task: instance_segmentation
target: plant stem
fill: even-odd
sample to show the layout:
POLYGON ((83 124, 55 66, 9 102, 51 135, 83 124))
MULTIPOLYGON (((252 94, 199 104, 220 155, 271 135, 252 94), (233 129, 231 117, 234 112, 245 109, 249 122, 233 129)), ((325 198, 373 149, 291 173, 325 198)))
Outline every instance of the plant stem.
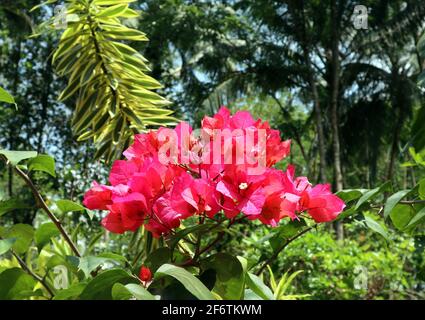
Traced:
POLYGON ((261 267, 256 273, 256 275, 260 275, 262 272, 267 266, 268 265, 275 260, 282 250, 283 250, 292 242, 312 229, 317 225, 313 225, 305 229, 293 237, 287 240, 279 249, 275 251, 273 255, 267 260, 265 262, 261 267))
POLYGON ((198 256, 199 256, 208 251, 218 242, 223 238, 224 234, 224 232, 220 232, 217 236, 215 240, 213 241, 208 245, 204 248, 200 250, 198 256))
POLYGON ((19 256, 20 255, 16 254, 11 248, 11 252, 14 257, 15 257, 22 268, 26 272, 33 277, 36 281, 40 282, 43 286, 48 292, 50 294, 51 298, 54 297, 54 293, 50 287, 47 284, 45 280, 45 279, 33 272, 19 256))
MULTIPOLYGON (((398 204, 405 205, 423 204, 425 204, 425 200, 401 200, 403 201, 399 201, 398 204)), ((379 209, 381 210, 386 206, 383 204, 379 204, 377 205, 371 205, 371 208, 379 209)))
MULTIPOLYGON (((31 190, 39 208, 43 209, 46 213, 50 219, 55 225, 58 229, 66 242, 67 242, 71 249, 77 257, 82 257, 79 251, 74 243, 71 238, 63 227, 59 219, 55 215, 49 208, 44 200, 42 196, 26 173, 16 166, 13 166, 15 171, 24 181, 31 190)), ((6 161, 6 164, 9 164, 9 162, 6 158, 2 156, 1 158, 6 161)))
POLYGON ((403 200, 405 201, 401 200, 403 201, 399 201, 399 204, 404 204, 408 205, 415 204, 420 204, 425 203, 425 200, 403 200))
MULTIPOLYGON (((202 234, 200 232, 197 238, 196 244, 194 258, 192 259, 196 260, 197 256, 198 258, 200 254, 201 238, 202 234)), ((205 219, 202 214, 201 216, 200 214, 199 219, 199 225, 203 224, 205 219)))

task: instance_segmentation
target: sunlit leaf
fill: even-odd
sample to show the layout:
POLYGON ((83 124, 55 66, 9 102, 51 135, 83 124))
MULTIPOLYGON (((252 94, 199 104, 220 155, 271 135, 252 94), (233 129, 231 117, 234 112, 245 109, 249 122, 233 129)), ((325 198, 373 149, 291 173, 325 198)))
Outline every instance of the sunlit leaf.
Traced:
POLYGON ((157 279, 164 276, 170 276, 174 278, 180 282, 188 291, 200 300, 214 300, 214 297, 205 285, 198 279, 189 272, 182 268, 169 264, 163 264, 155 273, 155 278, 157 279))

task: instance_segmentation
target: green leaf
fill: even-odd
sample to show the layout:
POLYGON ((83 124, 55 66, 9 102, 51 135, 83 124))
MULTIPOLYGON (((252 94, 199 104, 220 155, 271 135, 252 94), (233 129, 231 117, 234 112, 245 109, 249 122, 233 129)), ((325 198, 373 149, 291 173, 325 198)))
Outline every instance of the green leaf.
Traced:
POLYGON ((381 224, 369 216, 365 216, 365 222, 366 226, 375 232, 376 232, 382 236, 387 240, 389 239, 389 237, 385 227, 381 224))
POLYGON ((262 280, 257 276, 251 273, 247 273, 247 275, 246 279, 247 285, 254 293, 262 298, 262 299, 267 300, 275 300, 273 293, 270 288, 266 286, 262 280))
POLYGON ((138 300, 158 300, 158 298, 150 293, 145 288, 140 285, 136 284, 128 284, 124 287, 138 300))
POLYGON ((288 288, 296 277, 300 274, 304 272, 303 270, 299 270, 292 273, 288 278, 288 272, 286 272, 284 276, 281 278, 277 287, 274 296, 275 294, 276 299, 279 299, 284 297, 286 292, 288 288))
POLYGON ((18 300, 29 297, 33 291, 36 281, 29 275, 19 268, 13 268, 3 271, 0 275, 0 300, 18 300))
POLYGON ((184 269, 170 264, 164 264, 156 271, 155 275, 155 279, 158 279, 164 276, 170 276, 174 278, 180 282, 188 291, 200 300, 214 300, 214 297, 205 285, 198 279, 190 273, 184 269))
POLYGON ((101 273, 91 280, 84 289, 80 296, 81 299, 86 300, 112 300, 112 288, 115 283, 128 284, 128 283, 138 281, 125 271, 121 269, 113 269, 101 273))
POLYGON ((7 91, 0 87, 0 102, 4 102, 12 104, 15 104, 15 101, 12 95, 10 95, 7 91))
POLYGON ((363 195, 364 190, 356 189, 345 189, 347 190, 342 190, 336 193, 336 195, 340 198, 346 203, 350 202, 359 198, 363 195))
POLYGON ((149 292, 143 287, 137 284, 129 284, 125 285, 125 286, 119 283, 118 283, 113 286, 112 291, 112 296, 114 300, 131 300, 129 299, 134 298, 137 300, 158 300, 157 297, 156 297, 149 292))
POLYGON ((54 223, 50 222, 49 223, 45 223, 40 226, 35 232, 35 242, 39 251, 41 251, 44 246, 49 242, 51 238, 60 235, 60 232, 54 223))
POLYGON ((97 17, 101 18, 104 17, 113 17, 118 16, 124 12, 125 12, 128 6, 125 4, 119 4, 112 6, 105 9, 101 11, 97 14, 97 17))
POLYGON ((401 231, 406 231, 407 227, 408 226, 410 222, 416 214, 415 210, 411 206, 398 204, 395 207, 392 211, 390 215, 391 220, 396 228, 400 230, 401 231))
POLYGON ((394 207, 406 196, 412 191, 410 190, 401 190, 394 194, 389 197, 386 202, 384 210, 384 218, 387 218, 390 214, 394 207))
POLYGON ((355 209, 356 210, 357 210, 365 203, 370 200, 371 200, 379 194, 387 190, 388 190, 391 185, 389 182, 387 182, 385 183, 379 187, 370 190, 364 193, 362 197, 360 198, 356 204, 355 209))
POLYGON ((129 300, 133 298, 133 296, 130 292, 125 286, 120 283, 117 283, 113 285, 111 293, 112 295, 112 299, 115 300, 129 300))
POLYGON ((263 298, 255 293, 250 289, 246 289, 244 293, 244 300, 264 300, 263 298))
POLYGON ((31 8, 29 12, 32 12, 36 10, 45 5, 55 3, 59 0, 48 0, 46 1, 45 1, 31 8))
POLYGON ((103 257, 88 256, 80 258, 79 266, 78 268, 83 271, 83 272, 87 278, 90 277, 90 273, 96 269, 101 265, 108 261, 116 261, 114 260, 109 258, 103 257))
POLYGON ((65 257, 61 255, 56 254, 52 256, 47 260, 46 267, 49 271, 57 266, 64 266, 75 275, 78 275, 78 268, 77 270, 78 262, 78 257, 68 256, 65 257))
POLYGON ((216 272, 216 280, 213 291, 219 294, 223 299, 230 300, 239 300, 243 298, 245 282, 245 278, 244 269, 239 260, 235 257, 225 253, 217 253, 202 261, 201 266, 204 271, 212 269, 216 272))
POLYGON ((62 213, 74 212, 79 211, 84 211, 85 209, 83 206, 77 203, 70 200, 58 200, 56 203, 57 206, 62 213))
MULTIPOLYGON (((97 0, 92 1, 97 5, 104 6, 109 5, 113 5, 117 3, 117 0, 97 0)), ((138 0, 118 0, 121 3, 131 3, 136 1, 138 0)))
POLYGON ((9 251, 10 247, 11 249, 13 245, 16 241, 16 238, 9 238, 11 239, 6 239, 0 240, 0 255, 1 255, 9 251))
POLYGON ((129 263, 127 259, 124 256, 117 254, 109 252, 105 252, 98 255, 99 258, 105 258, 109 260, 111 260, 122 263, 129 263))
POLYGON ((359 213, 354 209, 356 208, 352 207, 350 208, 345 208, 343 212, 340 214, 338 216, 335 221, 340 221, 352 216, 353 215, 357 213, 359 213))
POLYGON ((77 298, 84 290, 87 284, 83 282, 82 282, 74 284, 70 287, 69 288, 58 291, 53 299, 54 300, 68 300, 77 298))
POLYGON ((170 248, 162 247, 150 253, 145 262, 145 265, 150 268, 152 272, 154 272, 162 265, 167 263, 171 261, 171 252, 170 248))
POLYGON ((418 191, 419 195, 419 198, 423 200, 425 200, 425 179, 422 179, 421 181, 420 179, 418 191))
POLYGON ((423 221, 425 217, 425 207, 424 207, 418 211, 410 221, 407 225, 406 228, 407 229, 411 227, 415 226, 423 222, 423 221))
POLYGON ((34 235, 34 230, 32 226, 25 224, 15 224, 6 231, 6 233, 5 237, 8 238, 16 238, 16 242, 14 243, 13 248, 18 254, 22 254, 26 252, 29 248, 32 242, 34 235))
POLYGON ((5 214, 14 210, 32 208, 33 206, 26 203, 22 200, 14 198, 3 201, 0 201, 0 216, 4 215, 5 214))
POLYGON ((16 151, 0 150, 0 154, 4 155, 13 166, 15 166, 21 162, 23 160, 31 158, 35 158, 37 156, 37 152, 33 151, 16 151))
POLYGON ((37 157, 30 160, 28 167, 29 171, 41 171, 45 172, 54 177, 56 177, 55 168, 55 162, 53 158, 48 155, 38 155, 37 157))

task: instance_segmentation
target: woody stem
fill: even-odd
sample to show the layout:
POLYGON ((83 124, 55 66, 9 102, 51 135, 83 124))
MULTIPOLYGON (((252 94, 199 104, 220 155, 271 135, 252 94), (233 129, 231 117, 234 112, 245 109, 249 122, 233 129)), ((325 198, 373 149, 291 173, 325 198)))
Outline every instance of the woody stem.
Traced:
POLYGON ((260 275, 269 264, 270 264, 277 258, 281 251, 282 251, 292 242, 306 233, 315 227, 316 227, 316 224, 305 229, 296 235, 284 242, 282 246, 276 250, 272 256, 268 259, 267 259, 256 273, 256 275, 260 275))
MULTIPOLYGON (((60 232, 66 242, 67 242, 71 249, 77 257, 81 257, 80 253, 76 246, 62 225, 60 221, 55 215, 49 208, 46 203, 44 199, 32 181, 26 173, 22 171, 18 166, 13 166, 15 171, 24 181, 31 190, 34 197, 37 203, 38 207, 44 210, 50 219, 55 225, 60 232)), ((9 164, 9 161, 3 157, 2 158, 7 162, 5 163, 9 164)))

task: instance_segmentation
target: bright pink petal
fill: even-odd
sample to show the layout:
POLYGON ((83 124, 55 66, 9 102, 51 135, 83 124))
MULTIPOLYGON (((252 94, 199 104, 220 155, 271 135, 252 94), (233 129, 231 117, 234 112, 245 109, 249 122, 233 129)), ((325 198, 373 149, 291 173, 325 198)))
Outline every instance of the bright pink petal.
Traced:
POLYGON ((101 185, 96 182, 93 182, 93 187, 85 193, 83 203, 85 207, 91 210, 106 210, 108 205, 112 204, 112 191, 108 187, 101 185))
POLYGON ((261 213, 261 211, 265 201, 265 196, 263 191, 261 188, 257 189, 240 203, 238 207, 240 211, 247 215, 255 215, 261 213))
POLYGON ((125 232, 126 231, 122 224, 121 215, 117 212, 110 212, 106 217, 102 219, 102 226, 109 231, 115 233, 121 234, 125 232))
POLYGON ((116 161, 115 161, 112 167, 109 178, 109 181, 113 187, 114 186, 120 184, 127 184, 130 179, 134 173, 138 171, 138 167, 134 162, 122 160, 118 160, 116 161))

